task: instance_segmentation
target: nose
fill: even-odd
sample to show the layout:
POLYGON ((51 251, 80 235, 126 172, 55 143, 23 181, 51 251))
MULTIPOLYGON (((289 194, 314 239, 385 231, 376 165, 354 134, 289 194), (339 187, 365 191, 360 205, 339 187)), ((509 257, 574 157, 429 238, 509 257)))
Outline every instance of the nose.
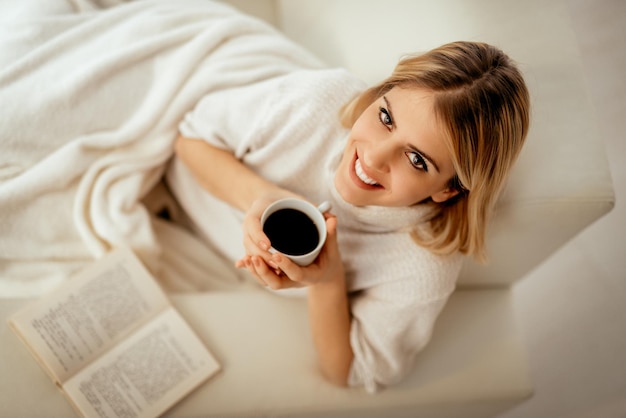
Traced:
POLYGON ((389 172, 393 149, 392 145, 392 141, 387 141, 381 140, 371 145, 371 146, 363 158, 363 162, 369 169, 384 173, 389 172))

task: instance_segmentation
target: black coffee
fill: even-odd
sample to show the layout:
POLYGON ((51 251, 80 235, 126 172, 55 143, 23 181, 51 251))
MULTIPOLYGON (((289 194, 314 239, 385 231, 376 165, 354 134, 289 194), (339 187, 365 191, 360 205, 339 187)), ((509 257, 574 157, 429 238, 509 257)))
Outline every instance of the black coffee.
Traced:
POLYGON ((263 230, 269 239, 273 248, 283 253, 291 255, 303 255, 309 253, 317 247, 319 240, 319 233, 313 221, 304 213, 294 209, 281 209, 271 214, 266 220, 263 226, 263 230))

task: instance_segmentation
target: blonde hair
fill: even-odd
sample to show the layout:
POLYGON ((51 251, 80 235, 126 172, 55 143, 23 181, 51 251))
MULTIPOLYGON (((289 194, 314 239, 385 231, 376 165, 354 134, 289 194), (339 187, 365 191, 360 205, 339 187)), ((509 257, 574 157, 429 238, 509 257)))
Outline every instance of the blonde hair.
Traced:
POLYGON ((455 42, 441 46, 423 54, 406 57, 399 62, 389 78, 366 90, 343 108, 340 115, 342 124, 349 129, 367 107, 394 87, 426 89, 435 93, 434 111, 443 132, 456 174, 449 182, 449 186, 459 191, 458 195, 442 203, 428 202, 433 208, 433 215, 429 220, 430 228, 414 228, 412 235, 416 242, 438 253, 447 254, 459 251, 482 262, 486 261, 485 238, 487 225, 509 172, 521 149, 528 131, 530 116, 530 98, 523 77, 509 57, 496 47, 479 42, 455 42))

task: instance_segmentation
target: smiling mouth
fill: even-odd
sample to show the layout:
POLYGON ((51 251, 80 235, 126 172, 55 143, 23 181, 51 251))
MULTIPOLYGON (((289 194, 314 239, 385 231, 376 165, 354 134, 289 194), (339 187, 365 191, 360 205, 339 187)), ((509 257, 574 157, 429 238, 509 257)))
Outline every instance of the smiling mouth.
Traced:
POLYGON ((379 184, 374 180, 367 176, 363 170, 359 159, 357 158, 356 162, 355 163, 355 171, 356 173, 358 178, 365 183, 369 185, 375 186, 379 186, 379 184))
POLYGON ((382 187, 378 182, 367 175, 363 169, 360 161, 358 155, 355 154, 354 161, 351 172, 352 176, 354 180, 361 188, 370 189, 377 189, 382 187))

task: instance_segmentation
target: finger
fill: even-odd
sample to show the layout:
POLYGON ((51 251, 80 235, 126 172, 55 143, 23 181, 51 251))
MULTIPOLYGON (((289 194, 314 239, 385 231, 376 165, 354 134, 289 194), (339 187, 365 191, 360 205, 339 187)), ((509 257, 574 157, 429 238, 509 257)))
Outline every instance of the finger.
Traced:
MULTIPOLYGON (((270 250, 269 240, 265 238, 261 239, 259 242, 255 242, 255 238, 248 234, 244 235, 244 248, 246 249, 246 253, 250 255, 257 255, 263 258, 264 261, 278 273, 279 268, 272 260, 272 253, 270 250)), ((263 238, 265 235, 263 232, 263 238)))
POLYGON ((243 268, 246 268, 250 274, 261 286, 266 287, 267 283, 263 280, 261 276, 259 276, 255 269, 252 259, 250 256, 246 256, 241 260, 243 264, 243 268))
POLYGON ((272 259, 273 252, 267 251, 263 251, 257 246, 248 241, 248 242, 244 241, 244 246, 249 256, 255 255, 261 257, 271 268, 275 270, 277 275, 280 270, 279 266, 275 263, 272 259))
POLYGON ((264 251, 267 251, 270 247, 270 242, 263 230, 261 223, 261 214, 262 212, 260 208, 257 211, 255 207, 255 209, 251 209, 251 214, 245 218, 244 223, 247 237, 250 243, 264 251))
POLYGON ((270 268, 261 257, 253 256, 252 261, 253 266, 256 273, 270 288, 276 290, 281 288, 281 278, 276 274, 275 270, 270 268))
POLYGON ((326 244, 329 250, 333 249, 334 250, 337 246, 337 219, 334 215, 326 218, 327 237, 326 244))
POLYGON ((273 263, 274 261, 283 273, 286 275, 289 280, 296 282, 300 282, 304 279, 303 268, 292 261, 287 257, 281 254, 277 253, 272 256, 273 263))
POLYGON ((340 251, 337 239, 337 219, 333 217, 327 219, 326 223, 327 227, 327 238, 318 258, 315 263, 323 273, 323 276, 328 276, 340 273, 340 270, 343 269, 343 265, 341 261, 340 251))
POLYGON ((247 255, 243 257, 235 262, 235 267, 238 268, 247 268, 247 261, 249 258, 249 256, 247 255))
MULTIPOLYGON (((268 266, 271 267, 276 275, 280 275, 281 271, 277 264, 272 260, 272 253, 268 252, 264 253, 249 254, 247 257, 251 257, 253 255, 261 257, 268 266)), ((236 262, 235 266, 239 268, 243 267, 244 268, 248 267, 243 260, 241 260, 236 262)))
POLYGON ((243 243, 247 253, 250 254, 256 254, 260 255, 262 254, 267 255, 270 247, 269 240, 263 238, 259 239, 255 238, 252 234, 246 233, 244 236, 243 243))
POLYGON ((305 284, 290 280, 285 273, 280 270, 276 270, 266 267, 264 268, 262 264, 255 265, 252 258, 250 259, 251 267, 251 272, 260 284, 266 287, 269 287, 273 290, 292 288, 297 288, 305 286, 305 284))

